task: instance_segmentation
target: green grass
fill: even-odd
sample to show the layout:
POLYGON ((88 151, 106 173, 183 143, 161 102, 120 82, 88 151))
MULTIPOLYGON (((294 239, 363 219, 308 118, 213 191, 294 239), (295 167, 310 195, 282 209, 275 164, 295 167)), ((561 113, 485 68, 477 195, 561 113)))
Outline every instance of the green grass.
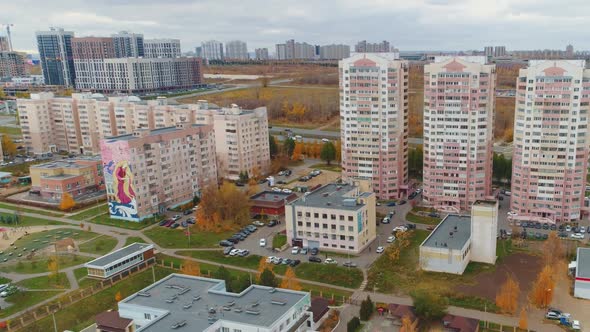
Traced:
POLYGON ((91 278, 87 278, 87 268, 83 267, 74 270, 74 274, 80 288, 86 288, 94 285, 100 282, 99 280, 91 278))
POLYGON ((342 169, 340 165, 334 164, 328 165, 324 163, 318 163, 320 164, 315 164, 310 166, 309 168, 315 169, 328 170, 326 171, 341 172, 342 170, 342 169))
POLYGON ((411 212, 408 212, 405 218, 408 222, 415 223, 431 225, 437 225, 440 223, 441 219, 427 216, 422 216, 415 214, 411 212))
POLYGON ((355 289, 359 287, 363 280, 363 275, 360 269, 354 268, 348 268, 340 266, 312 263, 302 263, 296 267, 295 272, 298 278, 330 284, 343 287, 353 288, 355 289))
POLYGON ((124 246, 126 246, 137 242, 138 243, 143 243, 147 242, 142 238, 140 237, 136 237, 132 236, 127 238, 125 243, 124 246))
POLYGON ((83 279, 82 278, 87 276, 87 268, 83 267, 79 267, 81 268, 74 269, 74 271, 73 272, 76 279, 77 280, 83 279))
MULTIPOLYGON (((63 291, 20 291, 16 293, 5 298, 5 301, 14 304, 9 307, 0 310, 0 317, 6 317, 23 310, 30 308, 38 303, 50 298, 61 293, 63 291)), ((48 326, 47 331, 51 331, 48 326)))
POLYGON ((81 221, 84 220, 104 214, 108 214, 108 208, 106 204, 101 204, 101 205, 90 208, 79 213, 73 215, 69 217, 70 219, 77 220, 81 221))
POLYGON ((127 229, 136 230, 140 230, 149 226, 161 220, 161 218, 149 218, 140 222, 127 221, 110 218, 109 214, 103 214, 105 215, 100 215, 85 221, 97 224, 112 226, 127 229))
POLYGON ((164 248, 177 248, 181 249, 186 248, 206 248, 219 247, 218 243, 222 240, 229 238, 234 232, 229 231, 229 232, 216 233, 208 232, 203 232, 196 230, 196 227, 191 227, 190 246, 188 242, 190 238, 185 234, 184 230, 178 229, 173 229, 158 226, 145 231, 144 234, 150 238, 155 243, 164 248))
POLYGON ((64 215, 63 213, 37 209, 24 208, 21 206, 3 202, 0 202, 0 208, 23 212, 28 213, 32 213, 56 217, 61 217, 64 215))
POLYGON ((30 166, 41 163, 46 162, 42 160, 35 160, 37 161, 29 162, 24 162, 26 163, 8 165, 0 168, 0 171, 7 172, 9 172, 13 174, 13 176, 22 176, 26 174, 29 174, 29 170, 30 166))
POLYGON ((20 136, 21 134, 21 130, 20 128, 4 126, 0 126, 0 133, 2 134, 6 134, 16 136, 20 136))
POLYGON ((110 252, 114 249, 118 242, 116 238, 104 235, 103 235, 94 239, 79 245, 79 252, 93 253, 103 255, 110 252))
MULTIPOLYGON (((111 309, 117 310, 115 296, 119 291, 124 298, 140 290, 153 283, 151 269, 148 269, 99 292, 92 296, 82 300, 77 303, 57 312, 55 315, 58 331, 71 330, 78 331, 94 323, 95 314, 111 309)), ((53 321, 51 315, 36 322, 25 329, 29 332, 42 332, 53 331, 53 321)), ((155 269, 156 280, 159 280, 173 272, 168 269, 157 267, 155 269)))
MULTIPOLYGON (((19 219, 18 226, 29 226, 50 225, 66 225, 65 223, 41 218, 26 216, 21 216, 19 219)), ((5 219, 8 217, 14 219, 15 213, 10 213, 0 212, 0 216, 5 219)), ((0 223, 10 226, 16 225, 14 223, 10 224, 0 221, 0 223)))
POLYGON ((471 296, 464 296, 457 294, 448 294, 449 305, 482 311, 486 310, 488 312, 499 312, 499 309, 494 302, 487 299, 471 296))
POLYGON ((11 281, 11 279, 10 279, 0 276, 0 284, 4 284, 12 282, 11 281))
POLYGON ((280 248, 286 244, 287 242, 287 236, 284 234, 277 233, 279 234, 275 234, 272 241, 272 247, 275 248, 280 248))
POLYGON ((70 287, 68 279, 65 273, 62 272, 57 275, 57 278, 53 277, 43 276, 26 279, 15 284, 28 289, 66 289, 70 287))
MULTIPOLYGON (((14 264, 0 266, 0 272, 12 272, 24 274, 32 274, 39 273, 48 272, 48 258, 44 258, 38 260, 21 262, 14 264)), ((68 255, 66 256, 59 256, 59 268, 62 269, 68 267, 82 264, 89 261, 94 258, 84 256, 74 255, 68 255)))
MULTIPOLYGON (((179 251, 175 254, 192 257, 197 259, 201 259, 219 263, 221 264, 235 266, 257 270, 260 262, 263 257, 258 255, 254 255, 252 254, 245 257, 235 256, 225 256, 222 251, 179 251)), ((274 272, 280 274, 284 274, 286 270, 286 265, 276 265, 272 268, 274 272)))
POLYGON ((318 286, 299 281, 303 291, 310 291, 312 298, 317 296, 322 297, 329 299, 333 298, 336 305, 341 305, 348 297, 352 296, 353 292, 336 289, 323 286, 318 286))

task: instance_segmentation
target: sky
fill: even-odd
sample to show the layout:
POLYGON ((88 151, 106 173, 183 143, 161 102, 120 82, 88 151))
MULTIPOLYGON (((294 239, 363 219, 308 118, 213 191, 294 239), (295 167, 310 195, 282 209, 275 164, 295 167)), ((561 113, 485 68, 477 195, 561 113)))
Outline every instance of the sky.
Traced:
POLYGON ((271 54, 275 49, 274 45, 288 39, 322 45, 332 43, 353 45, 360 40, 375 42, 387 40, 402 51, 423 50, 482 50, 485 45, 504 45, 509 50, 536 49, 563 49, 571 42, 577 51, 590 49, 590 39, 587 34, 590 20, 590 1, 586 0, 330 0, 22 0, 16 1, 0 0, 0 24, 12 23, 13 47, 18 50, 36 53, 35 31, 47 30, 51 25, 75 32, 75 36, 107 36, 122 30, 143 33, 145 38, 179 38, 184 52, 192 50, 203 41, 213 39, 224 42, 237 39, 247 41, 249 52, 259 47, 268 47, 271 54))

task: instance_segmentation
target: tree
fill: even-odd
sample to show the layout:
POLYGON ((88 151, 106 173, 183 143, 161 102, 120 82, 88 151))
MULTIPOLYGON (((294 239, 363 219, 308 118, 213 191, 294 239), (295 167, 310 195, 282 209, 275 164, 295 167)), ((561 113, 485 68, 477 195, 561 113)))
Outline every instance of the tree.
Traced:
POLYGON ((6 95, 3 89, 3 88, 0 87, 0 100, 2 100, 6 99, 6 95))
POLYGON ((555 266, 560 263, 564 259, 565 251, 562 244, 562 240, 558 237, 556 231, 550 232, 547 240, 543 244, 543 251, 545 263, 550 266, 555 266))
POLYGON ((298 291, 302 289, 302 288, 295 274, 294 270, 290 267, 288 267, 283 278, 279 287, 282 288, 298 291))
POLYGON ((296 161, 302 160, 303 158, 303 144, 300 142, 296 142, 295 147, 292 154, 292 159, 296 161))
POLYGON ((122 295, 120 291, 118 291, 115 296, 115 300, 118 302, 119 302, 123 299, 122 295))
POLYGON ((199 276, 200 274, 200 267, 199 263, 193 260, 187 259, 185 259, 182 266, 181 270, 180 270, 182 274, 184 274, 194 276, 199 276))
POLYGON ((349 320, 349 321, 347 324, 347 332, 356 332, 361 325, 361 321, 360 321, 359 317, 356 316, 349 320))
POLYGON ((277 144, 277 142, 274 136, 269 134, 268 137, 268 148, 270 153, 270 157, 273 158, 275 158, 279 153, 279 147, 277 144))
POLYGON ((519 329, 526 330, 528 330, 528 321, 527 314, 525 308, 522 308, 520 313, 519 326, 518 324, 519 329))
POLYGON ((69 210, 74 207, 76 203, 70 194, 66 192, 67 193, 63 193, 61 201, 59 207, 60 210, 64 211, 69 210))
POLYGON ((221 266, 214 272, 213 273, 213 278, 223 280, 225 281, 226 289, 227 291, 231 292, 232 290, 231 286, 232 284, 232 280, 230 272, 223 266, 221 266))
POLYGON ((360 313, 360 319, 363 321, 368 321, 374 311, 374 304, 371 299, 368 295, 367 298, 361 302, 360 313))
POLYGON ((423 320, 423 321, 430 322, 437 320, 443 317, 446 313, 447 308, 448 304, 446 299, 435 293, 431 291, 421 290, 416 290, 410 293, 410 294, 413 299, 413 301, 417 316, 423 320))
POLYGON ((342 148, 341 142, 342 141, 338 140, 335 145, 336 153, 336 161, 341 162, 342 158, 341 154, 342 152, 341 148, 342 148))
POLYGON ((247 183, 249 179, 249 176, 247 171, 244 171, 239 173, 239 182, 243 183, 247 183))
POLYGON ((2 142, 1 140, 2 148, 2 152, 11 156, 15 155, 17 151, 17 147, 16 146, 9 135, 5 134, 3 135, 2 136, 2 142))
POLYGON ((538 308, 544 308, 548 307, 552 300, 555 286, 554 274, 552 266, 546 265, 539 274, 533 286, 530 296, 530 302, 538 308))
POLYGON ((409 174, 414 177, 420 178, 422 174, 423 164, 423 151, 422 146, 419 146, 414 149, 410 149, 408 156, 408 162, 409 174))
POLYGON ((216 232, 226 231, 236 227, 236 225, 244 225, 249 222, 250 216, 250 207, 249 198, 247 193, 239 190, 236 186, 228 182, 224 182, 219 189, 215 184, 211 184, 202 189, 202 194, 201 201, 196 213, 197 219, 197 226, 200 230, 216 232))
POLYGON ((258 279, 259 279, 261 274, 263 273, 265 269, 268 269, 272 271, 274 266, 272 263, 268 262, 267 263, 266 257, 262 257, 260 260, 258 267, 258 279))
POLYGON ((286 152, 287 157, 291 158, 292 155, 296 145, 295 142, 295 140, 291 138, 286 138, 284 142, 283 143, 283 147, 285 154, 286 152))
POLYGON ((273 287, 277 287, 278 283, 276 279, 275 275, 270 269, 266 268, 265 268, 263 272, 260 275, 259 280, 259 284, 265 286, 273 287))
POLYGON ((406 315, 402 317, 402 325, 400 329, 400 332, 417 332, 418 319, 417 319, 413 321, 412 320, 408 315, 406 315))
POLYGON ((48 260, 47 266, 48 268, 49 274, 49 278, 53 279, 57 281, 59 274, 59 268, 58 257, 56 256, 51 256, 48 260))
POLYGON ((261 191, 258 183, 254 177, 251 177, 248 182, 248 188, 247 192, 249 196, 253 195, 261 191))
POLYGON ((510 275, 509 275, 496 296, 496 305, 505 313, 513 314, 517 311, 518 299, 520 292, 519 285, 517 281, 510 275))
POLYGON ((331 141, 329 142, 325 142, 322 147, 321 150, 320 154, 320 158, 324 161, 329 165, 330 165, 331 161, 335 160, 336 158, 336 149, 333 143, 331 141))

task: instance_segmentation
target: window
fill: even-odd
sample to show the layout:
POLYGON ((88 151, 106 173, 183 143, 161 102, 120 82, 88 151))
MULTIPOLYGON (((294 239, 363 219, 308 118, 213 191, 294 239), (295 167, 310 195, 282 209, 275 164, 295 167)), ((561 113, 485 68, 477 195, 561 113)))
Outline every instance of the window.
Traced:
POLYGON ((144 313, 144 318, 148 320, 151 320, 151 314, 147 313, 144 313))

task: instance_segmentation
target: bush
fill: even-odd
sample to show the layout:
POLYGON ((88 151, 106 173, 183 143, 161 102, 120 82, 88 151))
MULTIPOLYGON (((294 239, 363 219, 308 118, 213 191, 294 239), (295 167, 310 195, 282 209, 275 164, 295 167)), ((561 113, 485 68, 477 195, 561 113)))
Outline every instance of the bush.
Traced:
POLYGON ((434 321, 443 317, 446 313, 448 304, 447 300, 439 295, 433 293, 428 291, 422 290, 417 290, 410 293, 413 300, 417 316, 422 320, 427 322, 434 321))
POLYGON ((368 321, 374 311, 374 304, 368 295, 366 299, 362 301, 360 311, 360 319, 363 321, 368 321))
POLYGON ((355 316, 347 323, 347 332, 354 332, 360 327, 361 323, 359 317, 355 316))

